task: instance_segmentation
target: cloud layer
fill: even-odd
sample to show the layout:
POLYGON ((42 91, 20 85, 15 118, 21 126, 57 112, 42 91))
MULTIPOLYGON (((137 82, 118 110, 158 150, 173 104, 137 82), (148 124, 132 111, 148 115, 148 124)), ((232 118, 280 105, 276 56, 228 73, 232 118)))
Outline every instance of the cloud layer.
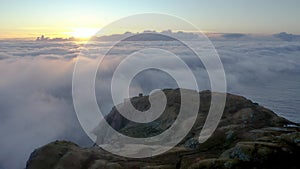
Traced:
MULTIPOLYGON (((0 168, 10 169, 23 168, 30 153, 36 148, 51 141, 58 139, 66 139, 74 141, 82 145, 88 145, 92 144, 82 130, 74 112, 71 93, 72 81, 72 75, 77 56, 82 52, 87 52, 86 46, 70 42, 43 42, 21 41, 0 41, 0 132, 1 136, 0 145, 0 168)), ((223 37, 214 39, 213 42, 219 54, 225 69, 229 92, 241 94, 252 99, 286 117, 291 120, 299 122, 300 100, 299 92, 300 80, 300 42, 275 41, 262 38, 254 40, 250 38, 235 39, 223 37)), ((125 56, 139 49, 143 45, 162 48, 170 51, 182 57, 196 76, 201 89, 209 89, 208 77, 203 65, 195 56, 191 56, 189 51, 180 47, 174 42, 146 42, 142 44, 138 42, 127 42, 114 49, 106 59, 101 67, 101 74, 97 75, 96 84, 96 93, 98 101, 103 103, 101 108, 106 114, 111 108, 111 104, 108 91, 110 86, 109 80, 114 67, 125 56)), ((135 96, 140 92, 148 93, 157 88, 176 87, 176 83, 168 74, 155 70, 141 72, 133 81, 130 93, 135 96)), ((96 42, 88 46, 92 54, 88 59, 94 63, 94 57, 105 50, 107 46, 104 42, 98 43, 96 42)), ((172 59, 166 60, 158 56, 160 62, 166 61, 172 66, 172 59)), ((180 68, 174 67, 174 70, 180 72, 180 68)))

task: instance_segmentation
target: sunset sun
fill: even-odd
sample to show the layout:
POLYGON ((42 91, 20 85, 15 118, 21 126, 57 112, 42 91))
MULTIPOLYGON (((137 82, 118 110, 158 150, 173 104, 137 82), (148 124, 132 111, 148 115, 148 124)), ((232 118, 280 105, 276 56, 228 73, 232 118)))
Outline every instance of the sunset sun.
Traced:
POLYGON ((72 32, 70 32, 70 34, 72 37, 79 38, 89 38, 95 35, 99 30, 100 29, 94 28, 74 28, 72 32))

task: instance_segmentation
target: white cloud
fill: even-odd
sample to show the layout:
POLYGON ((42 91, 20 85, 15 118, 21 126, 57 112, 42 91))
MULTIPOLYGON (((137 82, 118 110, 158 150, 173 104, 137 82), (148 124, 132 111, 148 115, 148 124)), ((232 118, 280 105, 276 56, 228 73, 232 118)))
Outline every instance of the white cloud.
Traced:
MULTIPOLYGON (((65 42, 0 41, 0 131, 1 135, 0 146, 0 163, 6 169, 22 168, 33 149, 56 139, 69 139, 81 144, 88 144, 88 139, 84 134, 76 118, 72 103, 71 88, 73 70, 75 61, 74 57, 79 56, 80 50, 87 51, 83 45, 65 42)), ((299 112, 299 95, 293 94, 299 92, 298 86, 300 79, 300 42, 271 41, 263 39, 258 40, 248 39, 243 36, 242 40, 227 40, 215 38, 213 42, 219 53, 225 69, 229 92, 242 94, 262 103, 271 108, 278 100, 276 111, 286 111, 288 117, 296 117, 293 111, 299 112), (261 93, 269 93, 263 97, 261 93), (285 109, 287 104, 291 109, 285 109), (284 98, 288 102, 281 102, 284 98)), ((96 87, 97 100, 103 102, 101 109, 105 112, 109 111, 112 105, 109 96, 110 87, 109 80, 115 65, 124 57, 144 45, 139 43, 134 46, 135 42, 130 42, 113 50, 101 68, 104 72, 97 76, 96 87)), ((147 93, 156 88, 176 87, 175 82, 168 75, 151 70, 143 72, 133 80, 132 96, 142 91, 147 93)), ((160 47, 172 51, 182 57, 195 74, 202 89, 208 89, 209 85, 205 69, 195 56, 190 56, 190 52, 169 42, 160 42, 154 45, 147 41, 147 46, 160 47)), ((103 52, 108 46, 104 43, 88 45, 92 48, 92 58, 103 52)), ((174 71, 180 72, 180 68, 173 67, 174 71)), ((162 62, 161 57, 157 56, 157 62, 162 62)), ((171 66, 173 60, 169 59, 167 63, 171 66)))

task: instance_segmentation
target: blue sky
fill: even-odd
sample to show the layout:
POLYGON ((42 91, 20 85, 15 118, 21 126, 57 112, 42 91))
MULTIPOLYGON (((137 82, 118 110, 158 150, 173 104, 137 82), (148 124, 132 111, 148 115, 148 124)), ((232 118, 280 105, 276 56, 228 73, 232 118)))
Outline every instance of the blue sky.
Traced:
POLYGON ((26 0, 22 1, 16 0, 0 0, 1 4, 0 9, 1 13, 0 18, 1 29, 0 37, 12 35, 21 36, 29 36, 41 33, 57 34, 58 35, 63 34, 75 28, 101 28, 107 24, 123 17, 146 12, 156 12, 174 15, 186 19, 204 31, 217 32, 261 33, 266 34, 276 33, 284 31, 292 33, 300 34, 300 0, 253 0, 249 1, 239 0, 202 0, 167 0, 157 1, 135 0, 128 1, 120 0, 109 0, 105 1, 97 0, 53 0, 49 1, 33 0, 26 0))

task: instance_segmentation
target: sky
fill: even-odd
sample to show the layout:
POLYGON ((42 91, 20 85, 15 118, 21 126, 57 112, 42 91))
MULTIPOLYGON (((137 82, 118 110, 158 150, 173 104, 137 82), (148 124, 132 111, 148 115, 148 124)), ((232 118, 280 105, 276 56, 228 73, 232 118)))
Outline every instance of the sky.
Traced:
POLYGON ((90 32, 90 34, 100 29, 109 23, 127 16, 143 13, 162 13, 180 17, 187 20, 206 32, 231 33, 271 34, 281 32, 287 32, 296 34, 300 34, 300 9, 300 0, 263 0, 253 0, 249 1, 235 0, 226 1, 220 0, 171 0, 157 1, 135 0, 128 1, 118 0, 101 1, 101 0, 51 0, 46 1, 34 0, 18 1, 20 0, 0 0, 0 9, 1 13, 0 18, 0 38, 18 38, 35 37, 44 34, 50 37, 89 36, 81 32, 90 32))

